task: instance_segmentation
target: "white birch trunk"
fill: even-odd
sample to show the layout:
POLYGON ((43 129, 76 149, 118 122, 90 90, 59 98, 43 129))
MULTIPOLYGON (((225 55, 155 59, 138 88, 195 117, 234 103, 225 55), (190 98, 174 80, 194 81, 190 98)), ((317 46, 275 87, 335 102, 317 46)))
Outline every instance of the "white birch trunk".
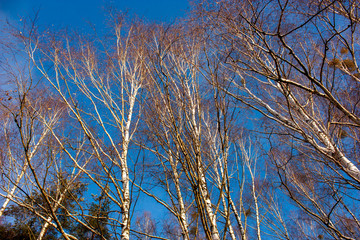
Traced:
MULTIPOLYGON (((25 161, 20 173, 16 179, 15 183, 13 187, 9 193, 7 194, 5 202, 4 201, 3 205, 0 210, 0 217, 2 216, 6 208, 9 203, 13 198, 15 192, 18 187, 18 186, 26 171, 29 163, 28 161, 25 161)), ((38 148, 42 141, 49 131, 49 130, 47 127, 42 133, 42 134, 30 153, 29 158, 28 156, 29 161, 32 159, 36 152, 38 148)), ((10 148, 9 149, 10 158, 12 158, 14 162, 15 161, 12 156, 10 148)))
POLYGON ((203 197, 205 205, 205 210, 208 216, 210 223, 210 229, 212 237, 212 240, 220 240, 220 237, 217 226, 217 220, 216 216, 213 211, 212 206, 211 200, 206 186, 206 180, 201 167, 199 169, 199 184, 201 196, 203 197))
POLYGON ((13 187, 9 193, 7 194, 5 202, 4 201, 3 205, 0 210, 0 217, 2 216, 6 208, 9 203, 13 198, 15 192, 18 187, 18 185, 20 182, 23 176, 24 175, 28 165, 27 162, 25 162, 20 174, 17 178, 13 187))
POLYGON ((188 225, 187 221, 185 205, 183 200, 181 191, 180 186, 179 176, 178 172, 176 168, 176 164, 175 164, 173 159, 171 155, 170 155, 169 159, 172 169, 174 177, 174 180, 176 192, 178 198, 178 202, 180 210, 180 226, 182 230, 183 239, 185 240, 189 240, 189 236, 188 225))
POLYGON ((133 108, 135 103, 135 99, 137 88, 130 97, 129 110, 125 127, 124 132, 123 149, 121 161, 122 185, 123 199, 122 212, 123 210, 122 217, 122 229, 121 240, 130 240, 130 201, 131 201, 130 197, 129 176, 129 172, 127 164, 127 157, 130 138, 130 130, 131 120, 133 112, 133 108))
MULTIPOLYGON (((302 121, 306 122, 311 129, 317 136, 321 143, 325 144, 325 147, 320 146, 311 136, 305 135, 306 141, 310 142, 316 149, 323 153, 328 157, 333 159, 333 161, 341 167, 343 171, 355 180, 360 182, 360 171, 358 167, 341 152, 331 140, 329 136, 320 128, 316 122, 307 115, 302 108, 300 108, 294 99, 290 94, 287 99, 291 102, 302 119, 302 121)), ((247 88, 245 88, 246 92, 257 102, 263 107, 265 107, 270 114, 272 115, 271 119, 275 120, 292 129, 295 130, 301 134, 304 134, 295 123, 290 120, 275 110, 262 100, 253 93, 247 88)), ((277 89, 280 91, 283 91, 278 83, 277 89)))

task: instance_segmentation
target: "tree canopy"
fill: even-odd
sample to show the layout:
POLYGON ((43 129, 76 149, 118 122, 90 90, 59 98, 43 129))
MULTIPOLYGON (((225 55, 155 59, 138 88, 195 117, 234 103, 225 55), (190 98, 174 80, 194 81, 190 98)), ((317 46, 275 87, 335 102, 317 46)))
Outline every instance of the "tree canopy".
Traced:
POLYGON ((172 24, 150 24, 140 20, 130 20, 126 15, 111 13, 112 29, 108 34, 91 36, 64 30, 53 32, 39 30, 33 21, 12 33, 17 42, 12 44, 2 43, 2 70, 9 80, 9 87, 1 89, 0 118, 3 126, 0 136, 1 206, 0 215, 0 239, 171 239, 358 239, 360 235, 360 161, 359 157, 360 97, 359 41, 360 2, 356 0, 314 0, 310 1, 282 0, 277 1, 239 0, 204 1, 193 1, 191 11, 187 17, 172 24))

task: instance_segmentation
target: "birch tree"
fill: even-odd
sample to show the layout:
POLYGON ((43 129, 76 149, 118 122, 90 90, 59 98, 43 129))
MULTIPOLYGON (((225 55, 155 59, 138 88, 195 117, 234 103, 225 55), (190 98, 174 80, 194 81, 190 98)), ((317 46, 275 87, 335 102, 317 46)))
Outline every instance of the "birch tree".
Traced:
POLYGON ((165 34, 155 39, 153 61, 151 66, 153 74, 149 92, 148 110, 149 117, 147 121, 151 138, 164 170, 167 174, 161 180, 166 181, 167 191, 171 198, 170 209, 178 220, 184 239, 189 239, 189 202, 184 198, 188 194, 187 185, 191 190, 191 194, 194 199, 194 203, 197 210, 207 239, 221 239, 217 224, 217 214, 212 202, 207 177, 207 169, 210 163, 205 160, 203 141, 203 133, 204 115, 202 107, 203 93, 199 81, 199 74, 197 67, 201 45, 196 39, 179 37, 177 30, 173 29, 173 35, 165 34))
POLYGON ((358 1, 238 1, 220 1, 215 4, 206 2, 198 8, 198 16, 202 16, 202 24, 212 31, 213 45, 220 54, 219 60, 224 68, 234 73, 234 77, 226 79, 226 84, 218 83, 217 86, 239 102, 261 113, 265 120, 265 126, 262 131, 267 132, 271 151, 270 157, 277 168, 281 183, 289 197, 322 229, 322 236, 326 235, 339 239, 356 239, 359 230, 357 209, 352 207, 351 201, 359 201, 358 194, 360 175, 358 153, 359 126, 358 95, 359 80, 358 75, 358 17, 359 5, 358 1))
POLYGON ((76 239, 89 236, 100 239, 113 238, 128 239, 132 237, 166 239, 148 212, 135 221, 131 220, 133 213, 137 214, 135 195, 153 199, 166 210, 175 226, 164 225, 164 235, 179 239, 282 239, 311 238, 355 239, 360 233, 358 202, 360 185, 359 157, 359 114, 358 21, 358 1, 253 1, 221 0, 216 2, 204 1, 195 2, 193 16, 174 26, 147 25, 139 23, 127 24, 124 18, 115 18, 113 31, 111 35, 85 37, 62 32, 25 35, 19 34, 32 65, 31 74, 42 79, 50 97, 41 99, 27 93, 26 87, 21 92, 18 103, 12 105, 10 93, 0 102, 10 113, 4 117, 3 158, 10 163, 8 168, 3 167, 4 185, 1 195, 4 199, 3 212, 10 202, 31 211, 42 224, 36 237, 43 240, 49 230, 66 239, 76 239), (88 185, 92 198, 69 197, 78 184, 88 185), (43 198, 39 205, 32 194, 27 199, 17 192, 26 183, 28 194, 33 190, 43 198), (64 216, 79 227, 73 234, 62 220, 64 216), (77 207, 67 209, 66 204, 70 198, 77 207), (13 128, 20 136, 12 142, 13 128), (13 156, 17 151, 26 153, 19 158, 13 156), (288 215, 290 203, 295 215, 288 215), (52 157, 46 158, 47 149, 52 157))
POLYGON ((143 46, 145 41, 141 26, 132 25, 124 30, 120 18, 115 22, 114 32, 111 42, 99 41, 89 41, 84 38, 73 41, 66 37, 48 39, 39 37, 30 42, 27 46, 29 55, 37 69, 48 82, 65 104, 71 117, 73 118, 85 141, 79 146, 68 145, 53 130, 52 133, 58 143, 80 172, 86 176, 92 183, 112 203, 113 211, 121 214, 121 221, 116 217, 111 220, 115 230, 121 228, 121 239, 129 239, 130 233, 130 213, 131 201, 130 174, 128 164, 128 157, 131 140, 137 125, 136 119, 140 113, 140 109, 136 105, 137 97, 146 78, 146 71, 144 64, 146 60, 143 46), (79 151, 72 150, 79 148, 82 156, 78 155, 79 151))
POLYGON ((210 46, 203 36, 204 32, 196 28, 180 26, 173 26, 169 28, 159 28, 153 35, 153 40, 149 45, 151 46, 149 66, 151 77, 146 87, 147 93, 144 103, 144 111, 143 118, 146 125, 143 132, 143 145, 154 158, 154 163, 147 163, 146 167, 149 171, 148 175, 153 179, 149 186, 160 186, 169 196, 165 199, 148 190, 145 183, 139 187, 144 193, 153 198, 168 209, 177 221, 181 231, 183 239, 201 238, 212 239, 227 237, 231 239, 246 239, 253 235, 251 229, 258 229, 256 234, 260 240, 260 222, 264 219, 267 212, 273 212, 266 208, 275 203, 270 201, 261 208, 263 192, 257 188, 256 183, 259 179, 255 175, 257 160, 250 157, 243 144, 241 150, 236 150, 239 146, 238 141, 243 141, 240 135, 240 114, 235 104, 228 95, 216 87, 214 83, 229 75, 229 71, 216 71, 220 66, 217 61, 213 61, 210 46), (246 206, 237 203, 245 201, 244 196, 249 192, 251 201, 257 203, 246 206), (255 210, 256 215, 250 216, 246 210, 255 210))
MULTIPOLYGON (((42 178, 43 174, 41 172, 46 163, 42 167, 41 160, 44 156, 45 146, 51 144, 49 126, 53 128, 57 125, 60 119, 64 117, 64 106, 51 97, 48 92, 37 85, 38 81, 32 72, 33 68, 29 60, 21 49, 19 51, 19 41, 13 37, 14 43, 10 44, 2 43, 1 70, 3 77, 3 83, 1 91, 2 95, 0 105, 2 128, 1 140, 2 140, 1 150, 2 154, 1 165, 2 179, 1 196, 5 198, 0 211, 0 218, 10 203, 22 199, 23 193, 28 193, 39 186, 34 182, 37 177, 42 178), (41 119, 48 119, 46 125, 41 119), (42 97, 34 93, 41 93, 42 97)), ((52 150, 56 153, 56 147, 52 150)))

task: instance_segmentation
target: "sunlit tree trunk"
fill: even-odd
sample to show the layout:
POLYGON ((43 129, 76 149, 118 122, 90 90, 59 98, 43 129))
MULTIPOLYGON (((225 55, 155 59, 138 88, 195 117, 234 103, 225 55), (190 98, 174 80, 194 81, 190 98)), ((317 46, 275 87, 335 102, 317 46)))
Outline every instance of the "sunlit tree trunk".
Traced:
MULTIPOLYGON (((232 97, 242 106, 248 107, 263 115, 264 132, 271 149, 269 155, 275 166, 283 190, 302 212, 330 238, 343 239, 354 239, 360 230, 354 208, 341 200, 359 194, 360 174, 360 162, 358 157, 360 113, 358 107, 359 70, 357 48, 359 44, 358 21, 354 17, 358 13, 360 5, 357 1, 344 2, 338 1, 303 2, 289 0, 272 2, 252 1, 235 1, 220 1, 215 4, 205 2, 199 8, 197 13, 202 25, 212 29, 208 33, 212 41, 212 46, 219 54, 219 65, 226 71, 232 72, 234 76, 212 83, 220 90, 232 97), (325 197, 326 191, 330 197, 325 197)), ((317 234, 309 231, 309 239, 317 234)))
POLYGON ((121 222, 117 223, 121 228, 121 239, 130 239, 130 215, 131 199, 130 178, 128 166, 128 157, 130 143, 137 125, 132 122, 134 118, 138 118, 140 111, 135 109, 138 94, 146 75, 146 70, 143 66, 145 61, 142 45, 146 39, 137 38, 140 33, 146 36, 146 31, 135 25, 130 27, 125 36, 120 22, 115 27, 115 42, 101 57, 107 59, 106 66, 103 65, 103 59, 98 58, 99 50, 91 44, 80 44, 81 38, 78 42, 70 43, 78 46, 77 50, 69 46, 70 42, 65 35, 62 42, 49 42, 50 49, 41 49, 36 41, 29 45, 29 54, 37 68, 57 93, 67 107, 70 113, 77 122, 83 135, 86 139, 83 145, 89 147, 78 150, 84 154, 90 152, 96 162, 89 163, 84 159, 79 159, 79 155, 71 150, 55 132, 52 133, 67 155, 79 170, 93 182, 100 190, 121 212, 121 222), (53 65, 55 72, 55 76, 51 75, 45 65, 53 65), (99 167, 98 173, 94 174, 90 167, 95 164, 99 167))

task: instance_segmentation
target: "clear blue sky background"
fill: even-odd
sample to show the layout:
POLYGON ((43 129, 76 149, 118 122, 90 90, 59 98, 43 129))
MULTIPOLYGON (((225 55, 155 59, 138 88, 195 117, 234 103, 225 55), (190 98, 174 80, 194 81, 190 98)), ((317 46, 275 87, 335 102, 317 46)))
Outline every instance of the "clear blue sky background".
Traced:
POLYGON ((2 19, 6 18, 13 21, 18 21, 24 17, 34 15, 34 11, 40 10, 38 23, 42 25, 62 27, 66 26, 70 26, 81 30, 88 27, 88 22, 90 22, 98 28, 105 24, 106 18, 106 9, 112 6, 121 11, 137 15, 138 17, 152 21, 160 21, 171 22, 178 17, 183 17, 189 7, 188 0, 0 0, 0 16, 2 19))

